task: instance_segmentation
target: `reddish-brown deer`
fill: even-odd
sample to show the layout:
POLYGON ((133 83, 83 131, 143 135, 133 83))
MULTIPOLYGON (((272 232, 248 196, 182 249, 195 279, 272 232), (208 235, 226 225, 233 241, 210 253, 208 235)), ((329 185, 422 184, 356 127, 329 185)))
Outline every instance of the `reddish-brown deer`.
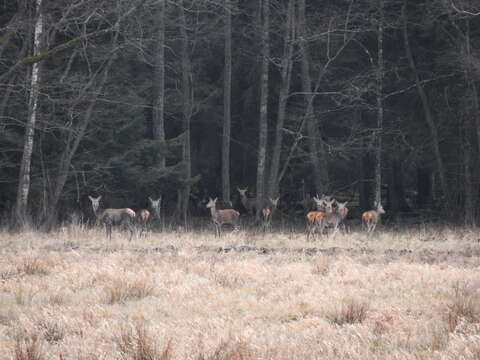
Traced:
POLYGON ((348 209, 346 210, 346 206, 348 202, 341 203, 336 201, 335 198, 331 200, 324 200, 326 216, 325 217, 322 225, 321 232, 322 234, 324 229, 330 226, 333 228, 331 236, 332 235, 333 237, 338 230, 339 226, 345 217, 348 213, 348 209), (334 203, 336 203, 336 207, 332 207, 334 203))
POLYGON ((386 213, 385 212, 381 203, 377 203, 379 204, 376 204, 376 210, 372 210, 364 212, 362 215, 362 222, 365 227, 366 227, 367 233, 368 235, 373 234, 373 231, 374 232, 381 215, 386 213))
POLYGON ((269 228, 271 224, 271 220, 278 206, 279 200, 279 196, 275 199, 270 198, 269 197, 267 205, 263 207, 262 212, 262 223, 263 231, 265 231, 269 228))
POLYGON ((241 199, 242 204, 244 207, 248 214, 253 215, 256 213, 256 198, 250 198, 247 196, 248 186, 244 189, 237 187, 237 191, 239 192, 241 199))
POLYGON ((318 230, 323 228, 323 224, 326 214, 324 211, 312 211, 306 214, 307 221, 307 241, 309 241, 310 237, 315 235, 317 231, 318 230))
POLYGON ((239 212, 233 209, 216 210, 216 206, 217 198, 213 199, 209 197, 209 201, 206 206, 206 207, 210 209, 213 222, 215 226, 215 236, 221 236, 221 231, 222 225, 226 224, 233 225, 234 231, 238 230, 239 212))
POLYGON ((92 204, 93 211, 98 221, 104 224, 106 229, 106 234, 109 239, 111 239, 112 231, 113 226, 121 225, 126 226, 130 233, 129 240, 131 240, 135 231, 134 223, 136 215, 134 211, 130 208, 114 209, 108 208, 104 210, 99 210, 100 206, 100 201, 102 197, 101 195, 97 198, 93 198, 92 196, 88 196, 92 204))
POLYGON ((140 229, 139 232, 139 236, 145 235, 146 236, 148 232, 148 224, 152 217, 153 212, 153 218, 160 219, 160 206, 162 197, 161 196, 156 200, 154 200, 150 197, 148 197, 149 203, 149 207, 151 211, 144 209, 137 211, 136 218, 140 229))

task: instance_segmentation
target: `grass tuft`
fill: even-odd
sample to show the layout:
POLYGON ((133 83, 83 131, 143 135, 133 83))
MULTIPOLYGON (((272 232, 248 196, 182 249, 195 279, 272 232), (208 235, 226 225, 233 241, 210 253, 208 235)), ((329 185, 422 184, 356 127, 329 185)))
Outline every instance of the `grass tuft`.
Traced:
POLYGON ((154 291, 154 286, 150 279, 144 278, 136 278, 134 279, 111 279, 110 282, 105 285, 104 288, 106 295, 106 301, 108 304, 123 303, 130 300, 139 300, 148 296, 153 295, 154 291))
POLYGON ((476 323, 480 322, 480 297, 476 288, 470 284, 457 282, 453 287, 453 294, 451 302, 447 306, 447 323, 449 332, 454 332, 462 321, 469 323, 476 323))
POLYGON ((133 329, 123 330, 119 337, 116 340, 117 347, 122 355, 122 359, 141 360, 167 360, 172 358, 172 344, 171 339, 167 341, 163 349, 160 351, 155 340, 149 333, 144 325, 139 324, 133 329))
POLYGON ((24 256, 21 260, 17 267, 17 271, 22 274, 31 275, 47 275, 49 272, 49 267, 46 262, 37 256, 24 256))
POLYGON ((342 304, 333 311, 327 314, 327 319, 334 324, 341 326, 348 324, 362 323, 365 319, 370 306, 366 302, 361 302, 352 298, 347 299, 343 300, 342 304))
POLYGON ((29 335, 23 334, 17 334, 15 341, 14 356, 14 360, 39 360, 43 359, 41 342, 37 333, 29 335))

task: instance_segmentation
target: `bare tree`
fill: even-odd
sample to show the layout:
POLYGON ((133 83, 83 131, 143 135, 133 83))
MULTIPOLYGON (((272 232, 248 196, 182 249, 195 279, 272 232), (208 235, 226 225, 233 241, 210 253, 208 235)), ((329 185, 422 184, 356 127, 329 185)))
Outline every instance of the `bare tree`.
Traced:
POLYGON ((281 86, 279 92, 277 119, 275 131, 275 140, 273 148, 270 169, 270 175, 268 189, 269 193, 269 197, 273 198, 278 194, 279 182, 279 173, 281 153, 283 141, 284 124, 286 115, 287 104, 290 87, 293 63, 293 55, 295 35, 295 0, 289 0, 286 17, 286 22, 284 40, 284 46, 282 60, 280 65, 281 79, 281 86))
POLYGON ((382 167, 382 143, 383 121, 384 114, 383 93, 384 62, 383 52, 384 22, 384 0, 379 0, 379 14, 378 18, 377 41, 378 48, 376 76, 377 80, 377 92, 376 96, 377 100, 377 126, 375 132, 376 143, 375 164, 375 202, 379 204, 381 203, 382 167))
POLYGON ((232 15, 231 0, 225 0, 225 17, 224 34, 225 38, 224 43, 225 47, 224 64, 224 116, 223 125, 222 148, 222 193, 223 201, 230 204, 230 148, 231 126, 231 98, 232 62, 232 15))
POLYGON ((450 206, 450 200, 447 181, 445 173, 445 169, 440 150, 438 131, 432 115, 431 109, 424 88, 423 84, 420 79, 410 45, 408 33, 408 24, 407 1, 405 0, 402 8, 403 24, 403 36, 405 49, 408 62, 414 76, 416 87, 422 103, 425 119, 429 128, 432 139, 434 153, 438 174, 443 195, 445 198, 444 204, 448 209, 450 206))
POLYGON ((261 210, 265 195, 265 180, 266 158, 267 145, 268 125, 268 96, 269 74, 269 58, 270 54, 269 39, 269 24, 270 8, 269 0, 259 0, 262 16, 261 45, 262 43, 262 58, 260 92, 260 106, 259 129, 258 161, 257 168, 257 179, 256 183, 257 197, 257 204, 256 219, 259 219, 261 210))
POLYGON ((317 85, 313 91, 312 86, 310 63, 310 58, 307 39, 306 10, 306 0, 299 0, 298 13, 298 32, 301 61, 301 69, 302 87, 306 102, 306 109, 305 114, 308 136, 309 152, 316 192, 321 193, 325 191, 329 183, 329 179, 326 155, 322 144, 318 144, 318 140, 320 136, 316 120, 314 114, 314 93, 318 89, 317 85))
POLYGON ((182 109, 183 125, 184 147, 183 145, 182 157, 185 168, 185 184, 183 189, 180 194, 181 202, 181 217, 186 228, 187 222, 187 216, 190 193, 191 166, 190 133, 190 124, 193 108, 193 74, 189 51, 189 39, 187 31, 187 24, 183 0, 179 0, 179 4, 180 20, 179 27, 181 38, 181 48, 182 88, 182 100, 183 104, 182 109))
MULTIPOLYGON (((34 143, 35 129, 38 113, 38 100, 40 81, 40 63, 33 63, 31 72, 29 100, 28 107, 28 118, 26 128, 24 146, 19 178, 16 206, 16 214, 19 224, 24 225, 27 220, 27 208, 30 186, 30 173, 33 149, 34 143)), ((43 32, 43 27, 42 0, 36 0, 36 18, 34 34, 33 57, 41 53, 43 32)))
MULTIPOLYGON (((164 109, 165 103, 165 30, 166 8, 166 0, 160 0, 158 4, 157 23, 158 28, 155 35, 155 46, 156 48, 155 55, 153 83, 154 94, 153 105, 153 117, 152 121, 153 133, 153 138, 165 145, 164 109)), ((165 168, 165 161, 164 150, 163 148, 159 155, 160 168, 165 168)))

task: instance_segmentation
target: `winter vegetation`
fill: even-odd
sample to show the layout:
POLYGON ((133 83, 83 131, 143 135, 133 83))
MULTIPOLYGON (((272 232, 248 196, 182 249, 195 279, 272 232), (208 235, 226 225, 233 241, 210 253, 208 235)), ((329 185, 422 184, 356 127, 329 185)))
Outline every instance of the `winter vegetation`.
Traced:
POLYGON ((0 359, 340 359, 479 359, 480 289, 478 271, 480 264, 480 246, 478 234, 473 231, 422 226, 391 231, 381 228, 372 238, 354 228, 348 235, 340 232, 334 237, 307 243, 305 233, 287 229, 274 233, 254 232, 243 230, 214 237, 213 226, 194 232, 174 232, 152 233, 129 242, 127 232, 115 231, 109 241, 100 229, 86 229, 73 225, 54 233, 23 232, 19 234, 0 233, 0 359))

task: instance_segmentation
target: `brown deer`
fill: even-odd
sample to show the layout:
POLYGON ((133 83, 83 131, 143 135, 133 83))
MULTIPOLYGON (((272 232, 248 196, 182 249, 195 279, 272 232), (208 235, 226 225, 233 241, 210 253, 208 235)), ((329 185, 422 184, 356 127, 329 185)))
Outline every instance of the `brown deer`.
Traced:
POLYGON ((269 203, 265 206, 264 206, 261 213, 262 217, 262 223, 264 233, 268 228, 269 228, 271 223, 271 219, 278 206, 279 201, 279 197, 275 198, 277 199, 268 198, 269 203))
POLYGON ((239 189, 241 188, 237 187, 237 190, 240 194, 242 204, 247 212, 247 213, 251 215, 255 214, 256 210, 256 198, 249 198, 247 195, 248 186, 244 189, 239 189))
POLYGON ((385 212, 381 203, 376 203, 376 210, 372 210, 364 212, 362 215, 362 223, 365 228, 366 226, 367 233, 368 235, 373 234, 374 231, 379 220, 381 215, 386 213, 385 212))
POLYGON ((143 233, 146 237, 148 232, 148 223, 151 217, 153 211, 153 218, 160 219, 160 207, 162 196, 156 200, 154 200, 150 197, 148 197, 149 202, 149 206, 152 212, 146 209, 142 209, 137 211, 136 218, 140 228, 139 233, 140 238, 143 233))
POLYGON ((343 203, 338 202, 334 199, 330 200, 324 200, 325 208, 326 215, 322 224, 321 233, 323 233, 323 230, 329 226, 333 226, 333 230, 331 236, 334 236, 345 217, 348 213, 348 209, 346 207, 348 201, 343 203), (336 201, 336 207, 333 207, 333 205, 336 201))
POLYGON ((104 210, 99 211, 100 203, 102 196, 100 195, 99 197, 95 198, 88 196, 92 204, 93 211, 98 221, 104 224, 106 229, 106 234, 109 239, 111 239, 112 231, 113 226, 119 225, 123 225, 127 227, 130 233, 129 240, 131 240, 135 230, 134 223, 136 215, 134 211, 130 208, 114 209, 108 208, 104 210))
POLYGON ((215 226, 215 236, 221 236, 221 227, 225 224, 229 224, 233 226, 234 230, 238 230, 239 212, 233 209, 216 210, 216 206, 217 198, 213 199, 210 197, 206 207, 210 209, 213 222, 215 226))
POLYGON ((307 241, 309 241, 310 237, 310 236, 314 236, 317 231, 318 230, 323 228, 323 224, 326 214, 324 211, 312 211, 306 214, 307 221, 307 241))

